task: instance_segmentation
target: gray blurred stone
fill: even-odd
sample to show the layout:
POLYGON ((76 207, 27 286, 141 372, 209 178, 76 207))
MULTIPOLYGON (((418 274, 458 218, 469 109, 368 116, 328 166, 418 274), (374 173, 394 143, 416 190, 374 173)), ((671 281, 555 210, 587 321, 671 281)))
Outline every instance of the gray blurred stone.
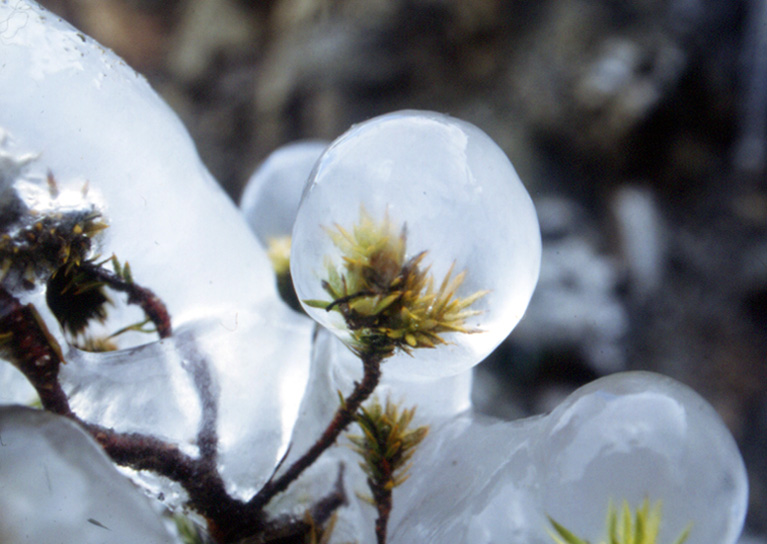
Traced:
POLYGON ((510 341, 532 352, 558 352, 575 351, 598 375, 624 369, 626 365, 624 339, 628 331, 628 315, 617 293, 620 275, 614 259, 598 251, 599 239, 575 204, 562 198, 548 197, 536 201, 543 238, 543 250, 539 283, 524 318, 510 337, 510 341))

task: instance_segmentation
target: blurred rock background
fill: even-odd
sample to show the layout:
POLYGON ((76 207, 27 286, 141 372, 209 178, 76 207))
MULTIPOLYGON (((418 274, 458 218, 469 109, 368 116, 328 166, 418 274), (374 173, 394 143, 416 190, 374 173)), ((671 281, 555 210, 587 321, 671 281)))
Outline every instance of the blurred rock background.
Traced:
POLYGON ((508 418, 547 410, 573 388, 598 376, 623 369, 648 369, 668 374, 692 386, 715 405, 736 436, 749 466, 752 497, 747 529, 754 535, 767 533, 767 33, 767 0, 164 0, 46 0, 41 3, 115 51, 150 81, 185 121, 206 164, 235 201, 256 165, 279 145, 301 138, 333 139, 354 123, 396 109, 419 108, 445 112, 477 124, 506 150, 537 202, 544 239, 541 282, 525 320, 478 374, 476 403, 482 410, 508 418))

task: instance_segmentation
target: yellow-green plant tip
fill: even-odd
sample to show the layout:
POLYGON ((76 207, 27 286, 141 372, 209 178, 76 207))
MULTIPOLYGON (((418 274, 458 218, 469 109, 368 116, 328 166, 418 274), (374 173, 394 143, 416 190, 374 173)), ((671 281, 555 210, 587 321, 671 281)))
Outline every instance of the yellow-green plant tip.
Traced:
POLYGON ((589 542, 581 539, 576 536, 570 531, 555 520, 549 516, 547 516, 549 522, 557 533, 555 533, 549 529, 549 534, 557 544, 589 544, 589 542))
POLYGON ((620 537, 621 541, 627 544, 633 544, 633 542, 629 541, 629 537, 632 533, 632 516, 630 508, 627 501, 623 501, 622 505, 618 536, 620 537))
POLYGON ((319 300, 303 300, 303 303, 308 306, 315 308, 324 309, 325 309, 331 304, 327 301, 319 300))
POLYGON ((353 350, 362 353, 372 351, 384 357, 392 355, 396 349, 409 354, 416 348, 433 348, 437 345, 449 343, 441 336, 446 333, 477 332, 466 326, 465 320, 480 313, 466 309, 487 291, 479 291, 465 298, 458 297, 457 292, 466 277, 465 271, 454 276, 454 262, 435 293, 433 288, 434 280, 427 267, 420 266, 428 252, 422 251, 405 261, 407 233, 404 227, 396 233, 387 214, 381 222, 375 222, 365 209, 361 207, 359 221, 350 230, 337 224, 332 228, 324 228, 331 240, 341 253, 341 266, 334 266, 326 259, 327 277, 320 283, 330 298, 323 306, 317 299, 305 300, 304 304, 308 307, 335 311, 342 314, 349 332, 348 343, 353 350))
MULTIPOLYGON (((608 505, 608 511, 606 520, 607 538, 602 544, 658 544, 658 537, 662 514, 662 502, 658 501, 652 505, 646 498, 634 513, 627 501, 623 501, 619 512, 611 500, 608 505)), ((573 541, 568 540, 568 535, 575 535, 560 524, 549 518, 552 525, 556 530, 556 535, 550 531, 548 532, 557 543, 563 542, 561 538, 565 539, 565 544, 569 544, 573 541)), ((688 537, 691 525, 690 524, 672 544, 683 544, 688 537)), ((577 539, 575 542, 586 542, 577 539)))
POLYGON ((291 236, 271 237, 267 242, 267 255, 272 265, 272 267, 276 275, 281 275, 288 274, 290 269, 290 260, 291 240, 291 236))

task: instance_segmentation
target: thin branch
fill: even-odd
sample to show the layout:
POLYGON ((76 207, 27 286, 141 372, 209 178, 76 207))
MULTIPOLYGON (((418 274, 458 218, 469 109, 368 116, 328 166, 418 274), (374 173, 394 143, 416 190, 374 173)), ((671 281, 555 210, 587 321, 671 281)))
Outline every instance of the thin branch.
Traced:
POLYGON ((362 358, 364 374, 361 382, 356 383, 354 391, 350 395, 337 410, 333 419, 322 435, 305 454, 293 463, 279 478, 270 480, 248 503, 249 508, 261 509, 275 496, 284 491, 326 450, 334 444, 338 436, 354 421, 356 412, 361 405, 370 395, 378 384, 381 373, 380 369, 381 357, 377 355, 362 354, 362 358))
POLYGON ((218 419, 218 399, 214 389, 213 379, 211 375, 209 361, 199 351, 195 342, 191 338, 191 344, 184 344, 184 356, 189 362, 193 380, 201 405, 201 418, 200 425, 197 435, 197 442, 200 452, 201 459, 210 464, 215 465, 218 447, 217 423, 218 419))
POLYGON ((70 418, 74 417, 67 398, 58 381, 59 368, 64 362, 63 354, 58 343, 49 331, 33 305, 24 305, 4 288, 0 287, 0 335, 3 339, 1 348, 4 355, 20 370, 35 389, 44 408, 50 412, 70 418))
POLYGON ((376 485, 370 480, 368 480, 369 486, 372 492, 378 515, 375 524, 375 531, 377 540, 377 544, 385 544, 387 539, 387 532, 388 522, 392 507, 392 489, 384 486, 376 485))
POLYGON ((235 528, 256 533, 261 532, 265 524, 264 514, 246 508, 244 503, 231 497, 226 490, 226 485, 214 466, 205 459, 195 459, 184 454, 175 446, 153 437, 136 433, 121 433, 95 425, 81 422, 82 426, 91 434, 115 463, 138 471, 145 470, 166 477, 182 486, 189 496, 189 506, 205 518, 214 537, 220 542, 230 542, 223 535, 235 528))
POLYGON ((344 466, 341 464, 333 490, 326 496, 315 503, 309 510, 304 518, 300 519, 290 516, 282 516, 269 521, 261 534, 240 540, 238 544, 260 544, 264 543, 277 544, 287 544, 291 543, 304 544, 307 536, 314 528, 324 526, 338 509, 348 503, 343 484, 344 466))
POLYGON ((97 279, 116 291, 128 294, 128 303, 139 305, 148 318, 153 322, 160 338, 168 338, 172 335, 171 319, 166 307, 160 298, 152 291, 135 283, 131 280, 108 270, 102 266, 88 262, 84 262, 79 266, 93 275, 97 279))

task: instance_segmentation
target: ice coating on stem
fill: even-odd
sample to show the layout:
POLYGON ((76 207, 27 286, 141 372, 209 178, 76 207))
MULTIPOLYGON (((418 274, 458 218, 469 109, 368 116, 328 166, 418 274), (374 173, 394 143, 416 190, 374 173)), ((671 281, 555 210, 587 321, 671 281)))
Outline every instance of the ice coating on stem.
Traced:
POLYGON ((429 271, 437 288, 450 271, 453 277, 465 271, 465 277, 455 295, 466 298, 477 292, 488 292, 472 304, 470 310, 478 312, 465 321, 468 328, 484 331, 476 334, 445 334, 446 343, 437 349, 418 349, 411 357, 400 350, 386 364, 389 371, 412 377, 435 377, 459 373, 479 362, 506 337, 523 315, 536 282, 540 263, 540 234, 533 204, 507 157, 487 135, 473 125, 435 112, 405 111, 385 115, 355 126, 331 144, 319 159, 303 197, 293 231, 291 270, 296 292, 312 317, 349 343, 349 328, 341 315, 305 303, 329 298, 322 280, 327 280, 328 262, 339 268, 345 260, 332 233, 343 229, 350 234, 368 216, 373 223, 388 224, 395 236, 406 232, 405 262, 425 251, 420 267, 429 271))
POLYGON ((85 544, 123 544, 127 542, 140 542, 148 544, 169 544, 174 541, 168 534, 156 513, 127 480, 117 472, 111 462, 92 439, 68 420, 44 412, 18 407, 0 406, 0 436, 2 440, 0 471, 3 492, 0 496, 0 541, 11 544, 25 542, 75 542, 85 544))
POLYGON ((182 123, 141 77, 115 55, 31 1, 0 2, 0 46, 3 62, 0 79, 1 176, 3 194, 40 195, 26 200, 34 210, 43 204, 53 211, 78 199, 93 203, 109 227, 94 240, 93 252, 107 257, 114 253, 123 262, 130 262, 134 280, 155 292, 169 308, 174 332, 172 338, 157 342, 157 335, 147 335, 144 346, 106 354, 80 353, 68 340, 46 306, 44 284, 14 293, 24 303, 34 304, 72 364, 62 367, 61 380, 76 411, 93 421, 123 431, 141 431, 178 443, 182 450, 191 453, 204 406, 215 407, 219 462, 225 481, 235 496, 246 496, 262 485, 287 447, 308 374, 311 325, 286 310, 276 294, 270 264, 239 212, 204 168, 182 123), (195 368, 206 368, 204 394, 194 384, 195 368), (55 178, 56 191, 48 190, 48 172, 55 178))
POLYGON ((263 246, 267 247, 271 238, 290 236, 302 193, 317 160, 330 142, 319 140, 306 140, 287 144, 272 152, 253 174, 246 184, 240 200, 240 208, 249 225, 263 246))

